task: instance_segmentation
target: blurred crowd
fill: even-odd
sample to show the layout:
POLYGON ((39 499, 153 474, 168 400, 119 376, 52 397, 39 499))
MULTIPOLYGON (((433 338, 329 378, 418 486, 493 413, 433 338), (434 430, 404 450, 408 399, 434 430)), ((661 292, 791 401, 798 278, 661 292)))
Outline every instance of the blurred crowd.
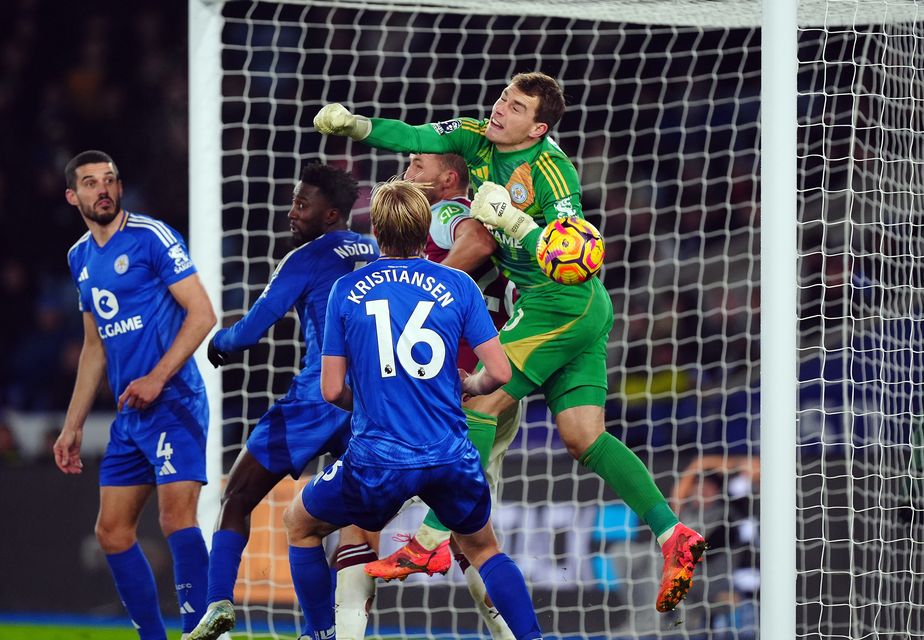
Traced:
MULTIPOLYGON (((322 102, 340 100, 361 112, 419 122, 459 115, 442 105, 456 104, 462 115, 483 117, 510 74, 548 56, 547 70, 562 80, 570 107, 556 132, 560 145, 575 160, 584 190, 585 212, 607 239, 606 285, 613 295, 616 318, 610 345, 608 427, 629 443, 655 449, 712 448, 747 453, 755 446, 759 360, 759 198, 758 194, 759 44, 753 31, 654 30, 628 25, 606 38, 561 19, 447 15, 406 13, 237 2, 226 6, 223 102, 223 255, 223 304, 231 319, 252 303, 289 247, 284 216, 301 162, 318 157, 351 170, 365 187, 354 213, 354 227, 367 232, 368 183, 401 173, 404 159, 337 138, 322 138, 310 129, 311 117, 322 102), (504 51, 487 33, 514 28, 523 34, 504 51), (485 50, 493 54, 489 65, 451 63, 459 54, 476 61, 485 50), (366 64, 352 69, 352 60, 375 61, 375 73, 389 82, 373 82, 366 64), (565 46, 547 32, 569 33, 565 46), (318 43, 325 43, 326 63, 319 62, 318 43), (405 55, 407 46, 426 55, 405 55)), ((10 227, 41 235, 36 242, 9 232, 0 242, 0 289, 11 311, 3 315, 0 411, 59 412, 67 405, 81 347, 82 327, 64 255, 86 229, 77 212, 64 201, 63 165, 78 151, 100 147, 116 159, 125 182, 125 207, 160 217, 186 235, 188 212, 186 1, 102 1, 83 8, 41 0, 14 0, 0 29, 0 122, 7 123, 0 141, 0 207, 10 227), (13 225, 28 214, 31 223, 13 225)), ((846 263, 823 257, 840 238, 821 222, 820 172, 807 167, 803 181, 802 271, 803 327, 806 335, 843 302, 846 263)), ((258 349, 248 357, 259 365, 244 380, 225 373, 225 388, 245 393, 225 400, 225 417, 255 418, 286 385, 299 355, 292 349, 258 349)), ((832 162, 825 178, 834 191, 844 182, 832 162)), ((844 141, 830 140, 832 157, 850 157, 844 141)), ((110 409, 108 389, 101 389, 98 409, 110 409)), ((273 335, 285 339, 294 330, 290 323, 273 335)), ((806 132, 808 149, 823 139, 806 132)), ((828 223, 842 214, 828 210, 828 223)))
MULTIPOLYGON (((5 355, 0 373, 0 403, 6 408, 31 411, 60 410, 66 406, 80 350, 82 329, 64 255, 85 229, 77 212, 64 201, 63 165, 79 150, 103 148, 116 159, 126 184, 125 207, 159 216, 185 234, 187 226, 186 2, 102 2, 83 9, 40 0, 16 0, 0 30, 3 36, 0 119, 12 125, 0 140, 0 208, 11 221, 21 210, 41 219, 41 242, 23 242, 19 235, 6 234, 0 259, 0 287, 13 312, 4 315, 0 337, 5 355)), ((745 79, 735 111, 714 108, 704 96, 689 96, 685 109, 664 108, 655 84, 636 95, 634 131, 606 130, 605 112, 569 111, 559 129, 562 146, 575 157, 585 188, 585 210, 608 240, 606 284, 613 292, 617 317, 611 356, 613 396, 632 399, 696 390, 701 395, 712 387, 751 386, 757 354, 757 275, 749 256, 756 248, 756 170, 757 74, 746 69, 729 82, 745 79), (684 155, 676 153, 682 134, 684 155), (597 162, 607 153, 610 163, 597 162)), ((240 147, 247 163, 238 180, 226 181, 225 201, 244 201, 247 206, 228 213, 260 218, 260 206, 269 213, 285 204, 297 166, 288 158, 275 163, 254 149, 258 111, 237 113, 239 102, 226 103, 224 118, 243 126, 226 128, 225 148, 240 147), (271 177, 269 192, 255 178, 261 173, 271 177)), ((280 110, 298 94, 281 95, 286 83, 263 82, 271 64, 286 66, 286 58, 240 59, 241 75, 231 73, 227 91, 278 99, 280 110)), ((597 85, 582 90, 569 75, 583 72, 574 66, 562 79, 571 101, 604 100, 597 85)), ((357 158, 353 170, 378 179, 401 170, 382 161, 357 158)), ((244 288, 259 289, 269 276, 268 269, 248 269, 252 282, 226 272, 226 282, 240 281, 244 288)), ((260 44, 260 29, 242 29, 231 20, 227 36, 260 44)), ((488 105, 505 78, 480 87, 478 102, 488 105)), ((622 85, 639 70, 627 55, 616 82, 622 85)), ((328 47, 360 48, 343 28, 328 47)), ((484 72, 467 68, 459 73, 462 84, 477 82, 484 72)), ((362 101, 370 85, 357 82, 354 95, 329 97, 362 101)), ((383 115, 403 96, 378 95, 383 115)), ((308 154, 315 139, 304 136, 292 151, 308 154)), ((255 240, 250 249, 277 255, 286 248, 270 248, 255 240)), ((426 80, 428 69, 413 67, 404 76, 426 80)), ((518 45, 522 50, 546 46, 528 37, 518 45)), ((437 52, 449 45, 446 39, 423 45, 437 52)), ((226 64, 234 71, 238 53, 231 49, 226 64)), ((225 307, 245 306, 246 296, 238 296, 225 307)), ((238 171, 232 158, 224 169, 233 178, 238 171)), ((289 116, 304 125, 308 109, 289 116)), ((240 244, 226 238, 226 251, 237 252, 240 244)), ((312 77, 299 95, 314 94, 312 77)), ((631 412, 620 403, 616 410, 627 420, 631 412)), ((676 77, 677 89, 687 86, 687 78, 676 77)), ((372 34, 368 47, 382 47, 372 34)), ((319 18, 311 28, 326 29, 319 18)), ((615 105, 618 116, 628 106, 615 105)))
POLYGON ((0 169, 0 208, 7 231, 0 240, 0 292, 5 302, 0 339, 3 356, 0 372, 0 408, 31 411, 60 410, 67 407, 82 341, 82 327, 75 290, 67 269, 66 254, 70 246, 87 230, 77 211, 65 203, 63 167, 74 154, 91 147, 105 150, 115 158, 125 181, 124 206, 158 216, 185 233, 187 225, 186 2, 179 0, 144 0, 129 3, 107 0, 88 4, 60 3, 46 0, 15 0, 6 4, 0 28, 0 169))

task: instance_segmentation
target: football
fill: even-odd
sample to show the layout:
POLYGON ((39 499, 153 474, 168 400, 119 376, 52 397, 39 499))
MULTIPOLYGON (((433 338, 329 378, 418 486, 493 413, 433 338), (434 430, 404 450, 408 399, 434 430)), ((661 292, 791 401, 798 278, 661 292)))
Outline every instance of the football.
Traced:
POLYGON ((579 284, 586 281, 597 274, 601 268, 604 260, 605 250, 603 238, 597 229, 586 220, 576 217, 564 217, 549 223, 542 233, 538 242, 536 256, 541 269, 550 279, 561 284, 570 285, 579 284))

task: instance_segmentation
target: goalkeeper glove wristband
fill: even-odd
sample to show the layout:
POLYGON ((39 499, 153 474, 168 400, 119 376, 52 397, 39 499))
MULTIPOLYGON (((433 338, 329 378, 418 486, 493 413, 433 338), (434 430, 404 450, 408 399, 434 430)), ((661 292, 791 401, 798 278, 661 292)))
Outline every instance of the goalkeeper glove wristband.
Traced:
POLYGON ((357 141, 361 141, 368 136, 372 128, 371 122, 368 118, 352 114, 342 105, 338 103, 331 103, 321 108, 314 118, 313 123, 318 132, 328 135, 340 135, 347 136, 357 141))
POLYGON ((507 188, 492 182, 484 182, 479 188, 471 204, 471 216, 488 226, 502 229, 505 233, 521 242, 533 230, 539 228, 532 217, 513 206, 507 188))

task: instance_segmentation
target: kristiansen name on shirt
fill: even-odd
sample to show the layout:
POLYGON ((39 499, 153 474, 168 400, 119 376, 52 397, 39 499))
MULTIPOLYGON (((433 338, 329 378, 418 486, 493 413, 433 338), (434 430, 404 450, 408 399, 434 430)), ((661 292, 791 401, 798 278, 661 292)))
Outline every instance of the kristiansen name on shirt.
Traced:
POLYGON ((401 268, 389 268, 370 273, 356 283, 347 295, 347 299, 356 304, 360 303, 364 296, 376 286, 385 283, 403 283, 419 287, 434 297, 442 308, 454 302, 452 292, 447 289, 445 285, 434 277, 418 272, 409 273, 407 269, 401 268))

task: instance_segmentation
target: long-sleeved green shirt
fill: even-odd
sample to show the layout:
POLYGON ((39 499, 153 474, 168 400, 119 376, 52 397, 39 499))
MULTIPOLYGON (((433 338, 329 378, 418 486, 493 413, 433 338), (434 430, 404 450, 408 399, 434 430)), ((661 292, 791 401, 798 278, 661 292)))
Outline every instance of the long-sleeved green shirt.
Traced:
POLYGON ((577 173, 572 163, 554 141, 547 137, 526 149, 510 152, 500 152, 484 135, 489 121, 462 118, 436 123, 414 126, 396 120, 372 118, 372 132, 362 141, 373 147, 408 153, 454 153, 463 157, 468 165, 470 180, 475 191, 486 181, 505 185, 515 206, 531 216, 541 228, 528 234, 522 244, 498 228, 492 232, 499 246, 498 262, 505 275, 515 283, 521 292, 540 287, 570 287, 553 282, 543 274, 534 256, 541 229, 558 217, 573 216, 583 217, 580 198, 581 191, 577 173))

